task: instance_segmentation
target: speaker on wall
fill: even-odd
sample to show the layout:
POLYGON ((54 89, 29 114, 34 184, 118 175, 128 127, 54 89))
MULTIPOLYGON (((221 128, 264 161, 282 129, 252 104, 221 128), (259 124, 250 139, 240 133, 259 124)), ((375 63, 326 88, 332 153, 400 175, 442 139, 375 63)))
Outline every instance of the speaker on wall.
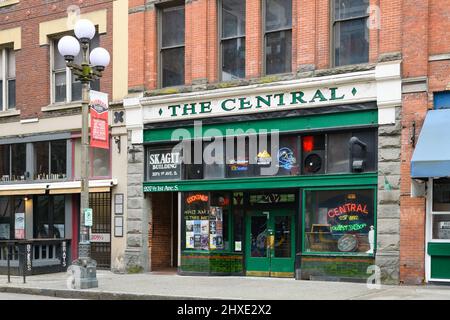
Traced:
POLYGON ((325 140, 323 135, 318 135, 314 136, 302 136, 302 158, 303 174, 321 174, 325 173, 325 140))
POLYGON ((322 174, 325 172, 325 168, 324 151, 322 150, 314 150, 310 152, 303 153, 303 170, 304 174, 322 174))
POLYGON ((187 166, 187 179, 191 180, 202 179, 203 179, 203 164, 191 164, 187 166))

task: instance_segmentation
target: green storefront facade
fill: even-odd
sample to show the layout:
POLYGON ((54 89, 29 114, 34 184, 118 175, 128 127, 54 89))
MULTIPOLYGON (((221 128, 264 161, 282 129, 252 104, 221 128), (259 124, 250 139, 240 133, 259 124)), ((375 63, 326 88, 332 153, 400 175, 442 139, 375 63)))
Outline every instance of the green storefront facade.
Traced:
POLYGON ((289 277, 300 279, 332 279, 366 281, 368 267, 374 265, 376 252, 378 161, 378 110, 375 102, 345 104, 309 109, 285 110, 238 115, 199 118, 202 126, 192 120, 147 123, 144 128, 145 168, 144 193, 170 192, 178 196, 179 252, 178 273, 190 275, 235 275, 289 277), (196 153, 204 154, 213 150, 213 162, 193 160, 196 153), (264 168, 276 168, 269 174, 262 174, 264 168), (185 143, 180 147, 181 139, 185 143))

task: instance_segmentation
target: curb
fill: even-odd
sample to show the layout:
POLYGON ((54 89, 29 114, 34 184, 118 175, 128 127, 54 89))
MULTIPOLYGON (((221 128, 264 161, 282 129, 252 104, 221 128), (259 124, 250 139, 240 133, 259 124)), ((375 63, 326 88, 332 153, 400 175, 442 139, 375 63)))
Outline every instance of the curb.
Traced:
POLYGON ((104 291, 92 291, 78 290, 56 289, 28 288, 13 287, 0 287, 0 293, 7 293, 22 294, 55 297, 57 298, 74 299, 99 300, 212 300, 210 299, 221 300, 220 298, 210 298, 186 296, 175 296, 151 294, 144 294, 124 293, 104 291))

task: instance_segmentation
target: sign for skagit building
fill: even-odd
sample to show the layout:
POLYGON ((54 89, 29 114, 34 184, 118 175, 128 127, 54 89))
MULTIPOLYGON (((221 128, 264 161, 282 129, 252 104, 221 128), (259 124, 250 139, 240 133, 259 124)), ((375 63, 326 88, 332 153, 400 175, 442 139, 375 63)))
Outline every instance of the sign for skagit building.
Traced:
MULTIPOLYGON (((166 102, 160 97, 149 100, 144 104, 149 107, 144 109, 144 122, 151 122, 177 120, 218 116, 223 116, 285 110, 301 108, 317 107, 322 106, 371 101, 376 99, 376 84, 373 82, 353 84, 344 84, 340 86, 318 87, 310 87, 299 89, 293 89, 289 90, 281 88, 279 92, 275 91, 262 93, 253 95, 239 95, 237 91, 230 91, 230 94, 222 98, 208 99, 208 92, 202 96, 193 94, 181 95, 170 99, 171 103, 166 102)), ((247 90, 251 92, 252 88, 247 90)), ((216 94, 210 96, 216 97, 216 94)))

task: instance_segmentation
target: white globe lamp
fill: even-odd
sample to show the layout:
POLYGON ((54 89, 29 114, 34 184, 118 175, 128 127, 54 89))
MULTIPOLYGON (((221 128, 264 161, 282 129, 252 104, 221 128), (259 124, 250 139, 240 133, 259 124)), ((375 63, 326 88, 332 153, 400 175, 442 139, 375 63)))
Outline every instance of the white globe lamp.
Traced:
POLYGON ((91 53, 90 54, 90 62, 97 70, 102 71, 109 65, 110 61, 110 55, 109 53, 106 49, 99 47, 94 49, 93 49, 91 53))
POLYGON ((96 31, 94 24, 89 20, 85 19, 81 19, 77 21, 75 25, 74 30, 76 36, 81 42, 86 43, 93 39, 95 35, 96 31))
POLYGON ((75 38, 71 36, 64 36, 59 40, 58 45, 58 50, 60 54, 64 57, 66 61, 73 61, 75 57, 79 54, 80 50, 80 46, 79 41, 75 38))

